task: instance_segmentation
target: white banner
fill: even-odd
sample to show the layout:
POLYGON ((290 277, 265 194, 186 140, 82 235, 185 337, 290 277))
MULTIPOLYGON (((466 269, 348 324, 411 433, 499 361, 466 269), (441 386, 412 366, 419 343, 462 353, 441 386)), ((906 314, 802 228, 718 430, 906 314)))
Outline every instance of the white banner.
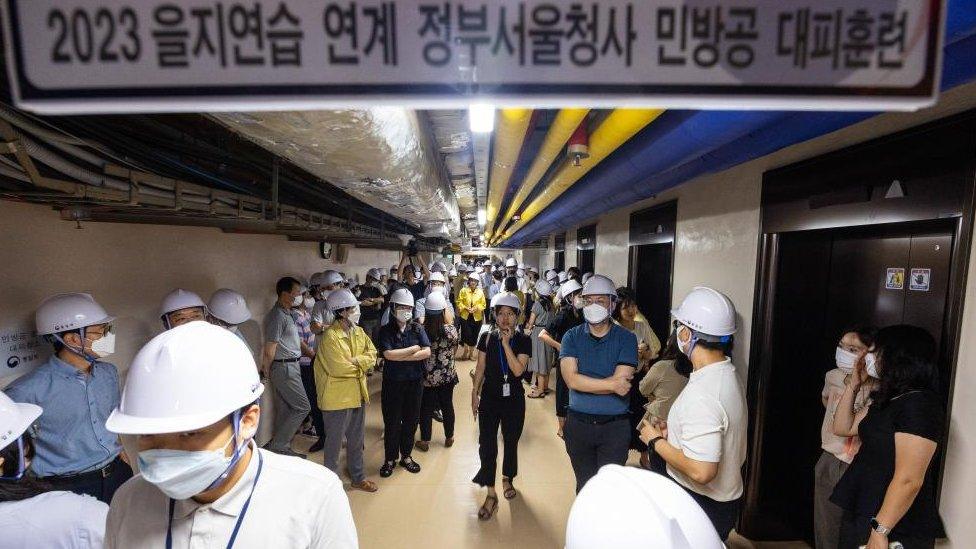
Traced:
POLYGON ((33 325, 25 324, 17 326, 7 326, 0 328, 0 388, 4 387, 9 384, 12 380, 29 372, 47 360, 53 352, 52 346, 36 336, 33 325))
POLYGON ((350 106, 395 102, 432 107, 467 104, 476 99, 537 106, 642 104, 666 107, 751 106, 809 108, 916 108, 934 101, 940 68, 942 2, 918 0, 717 0, 481 1, 159 0, 4 0, 9 75, 18 107, 48 112, 102 112, 172 110, 279 109, 306 106, 350 106))

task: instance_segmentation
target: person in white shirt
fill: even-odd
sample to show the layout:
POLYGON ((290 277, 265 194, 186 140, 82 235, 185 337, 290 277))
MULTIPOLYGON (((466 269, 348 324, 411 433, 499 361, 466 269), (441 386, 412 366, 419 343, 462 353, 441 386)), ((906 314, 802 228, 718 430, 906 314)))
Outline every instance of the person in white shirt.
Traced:
POLYGON ((687 385, 672 405, 666 423, 641 423, 641 439, 667 463, 667 473, 679 484, 685 488, 706 513, 722 540, 727 539, 737 519, 739 501, 743 492, 741 469, 746 457, 748 419, 744 393, 731 361, 727 356, 736 328, 736 314, 732 302, 723 294, 711 288, 697 287, 686 297, 679 308, 673 311, 677 343, 682 353, 689 357, 694 368, 687 385))
POLYGON ((65 491, 52 491, 50 486, 30 474, 30 462, 34 454, 34 445, 30 430, 43 411, 41 407, 33 404, 15 402, 0 391, 0 546, 6 549, 55 548, 97 549, 102 547, 108 505, 94 498, 65 491))
POLYGON ((106 548, 157 547, 164 548, 267 548, 271 547, 348 549, 358 547, 358 538, 346 495, 337 476, 326 468, 295 457, 279 455, 258 448, 253 440, 262 413, 257 402, 263 391, 254 360, 244 344, 227 330, 197 321, 168 331, 151 340, 134 358, 119 405, 106 422, 108 431, 137 438, 140 474, 127 481, 115 495, 107 517, 105 540, 106 548))

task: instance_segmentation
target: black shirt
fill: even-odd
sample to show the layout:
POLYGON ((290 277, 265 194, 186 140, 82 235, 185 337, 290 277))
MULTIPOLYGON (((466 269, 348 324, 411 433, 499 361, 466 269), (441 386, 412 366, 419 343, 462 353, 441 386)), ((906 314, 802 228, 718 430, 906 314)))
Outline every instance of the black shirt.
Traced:
POLYGON ((426 283, 421 280, 412 285, 408 285, 404 284, 411 292, 415 300, 421 299, 425 297, 426 283))
MULTIPOLYGON (((503 397, 502 386, 505 382, 502 367, 502 348, 499 335, 493 330, 484 334, 479 338, 477 349, 486 354, 485 367, 485 379, 481 391, 481 399, 524 398, 524 391, 520 379, 511 372, 511 364, 508 364, 508 382, 511 392, 509 397, 503 397)), ((510 345, 515 355, 523 355, 532 356, 532 345, 530 337, 520 332, 515 332, 510 341, 510 345)))
MULTIPOLYGON (((863 517, 874 517, 880 509, 895 469, 895 433, 907 433, 941 443, 945 419, 939 396, 931 391, 914 391, 896 397, 883 406, 873 405, 859 425, 858 431, 862 444, 852 463, 836 486, 830 500, 846 510, 863 517)), ((935 463, 933 459, 926 474, 923 485, 911 506, 893 530, 892 539, 896 540, 898 534, 911 537, 936 538, 945 537, 945 531, 937 510, 936 487, 933 471, 935 463)))
MULTIPOLYGON (((397 320, 392 320, 380 329, 377 344, 377 349, 381 356, 384 351, 408 348, 415 345, 429 348, 431 345, 423 326, 415 322, 409 323, 401 333, 397 320)), ((412 361, 398 361, 386 360, 383 373, 384 380, 399 381, 416 381, 421 380, 426 360, 412 361)))
MULTIPOLYGON (((362 320, 376 320, 380 318, 382 312, 383 306, 381 303, 374 306, 363 305, 361 308, 362 320)), ((377 287, 370 285, 364 285, 360 287, 360 294, 359 299, 362 300, 378 298, 383 296, 382 292, 377 287)))
POLYGON ((562 337, 571 329, 582 324, 584 321, 581 315, 577 313, 576 309, 571 306, 567 307, 565 306, 560 308, 551 322, 546 328, 546 331, 551 338, 557 341, 561 341, 562 337))

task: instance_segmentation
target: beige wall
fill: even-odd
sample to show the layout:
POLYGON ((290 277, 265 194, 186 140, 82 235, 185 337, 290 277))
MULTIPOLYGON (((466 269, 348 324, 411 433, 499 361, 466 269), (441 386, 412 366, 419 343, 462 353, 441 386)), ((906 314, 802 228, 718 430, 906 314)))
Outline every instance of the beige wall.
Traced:
POLYGON ((117 352, 110 360, 124 370, 140 346, 162 330, 157 311, 163 296, 178 286, 198 293, 205 301, 217 288, 228 287, 244 294, 254 319, 243 328, 255 351, 260 342, 259 321, 275 300, 274 283, 282 275, 307 277, 316 271, 334 268, 363 281, 366 269, 375 266, 388 268, 399 260, 398 252, 351 248, 346 264, 336 266, 320 259, 316 243, 291 242, 279 236, 225 234, 218 229, 125 224, 84 223, 79 231, 73 223, 60 220, 58 214, 48 207, 0 201, 0 307, 2 327, 32 322, 35 307, 45 297, 58 292, 79 291, 90 292, 112 314, 117 316, 117 352))

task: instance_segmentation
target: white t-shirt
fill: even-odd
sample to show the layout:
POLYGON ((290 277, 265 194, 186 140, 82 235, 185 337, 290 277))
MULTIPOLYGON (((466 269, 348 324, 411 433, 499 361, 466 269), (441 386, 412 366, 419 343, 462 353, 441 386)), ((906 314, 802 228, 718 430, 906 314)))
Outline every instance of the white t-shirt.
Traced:
MULTIPOLYGON (((282 456, 263 450, 257 450, 263 458, 262 471, 234 545, 235 549, 265 549, 278 547, 320 549, 358 549, 358 537, 346 494, 338 477, 325 467, 299 458, 282 456)), ((105 548, 165 547, 168 525, 169 497, 138 474, 125 483, 115 495, 108 515, 105 539, 105 548)), ((257 473, 258 459, 254 453, 245 472, 232 489, 213 503, 201 504, 189 499, 176 501, 172 528, 174 549, 222 549, 226 547, 257 473)))
POLYGON ((668 472, 677 482, 694 492, 720 502, 731 501, 741 497, 743 490, 741 469, 746 457, 748 420, 745 396, 730 359, 706 366, 692 373, 688 383, 673 404, 668 415, 668 442, 673 446, 681 449, 685 456, 698 461, 718 463, 718 473, 712 481, 706 484, 698 484, 668 465, 668 472))
POLYGON ((5 502, 0 503, 0 547, 7 549, 33 548, 58 549, 100 549, 103 545, 106 517, 109 507, 95 498, 62 491, 55 491, 41 494, 25 500, 5 502))
POLYGON ((326 300, 321 300, 316 302, 311 312, 311 321, 317 323, 325 328, 329 327, 334 321, 335 317, 333 312, 326 307, 326 300))

